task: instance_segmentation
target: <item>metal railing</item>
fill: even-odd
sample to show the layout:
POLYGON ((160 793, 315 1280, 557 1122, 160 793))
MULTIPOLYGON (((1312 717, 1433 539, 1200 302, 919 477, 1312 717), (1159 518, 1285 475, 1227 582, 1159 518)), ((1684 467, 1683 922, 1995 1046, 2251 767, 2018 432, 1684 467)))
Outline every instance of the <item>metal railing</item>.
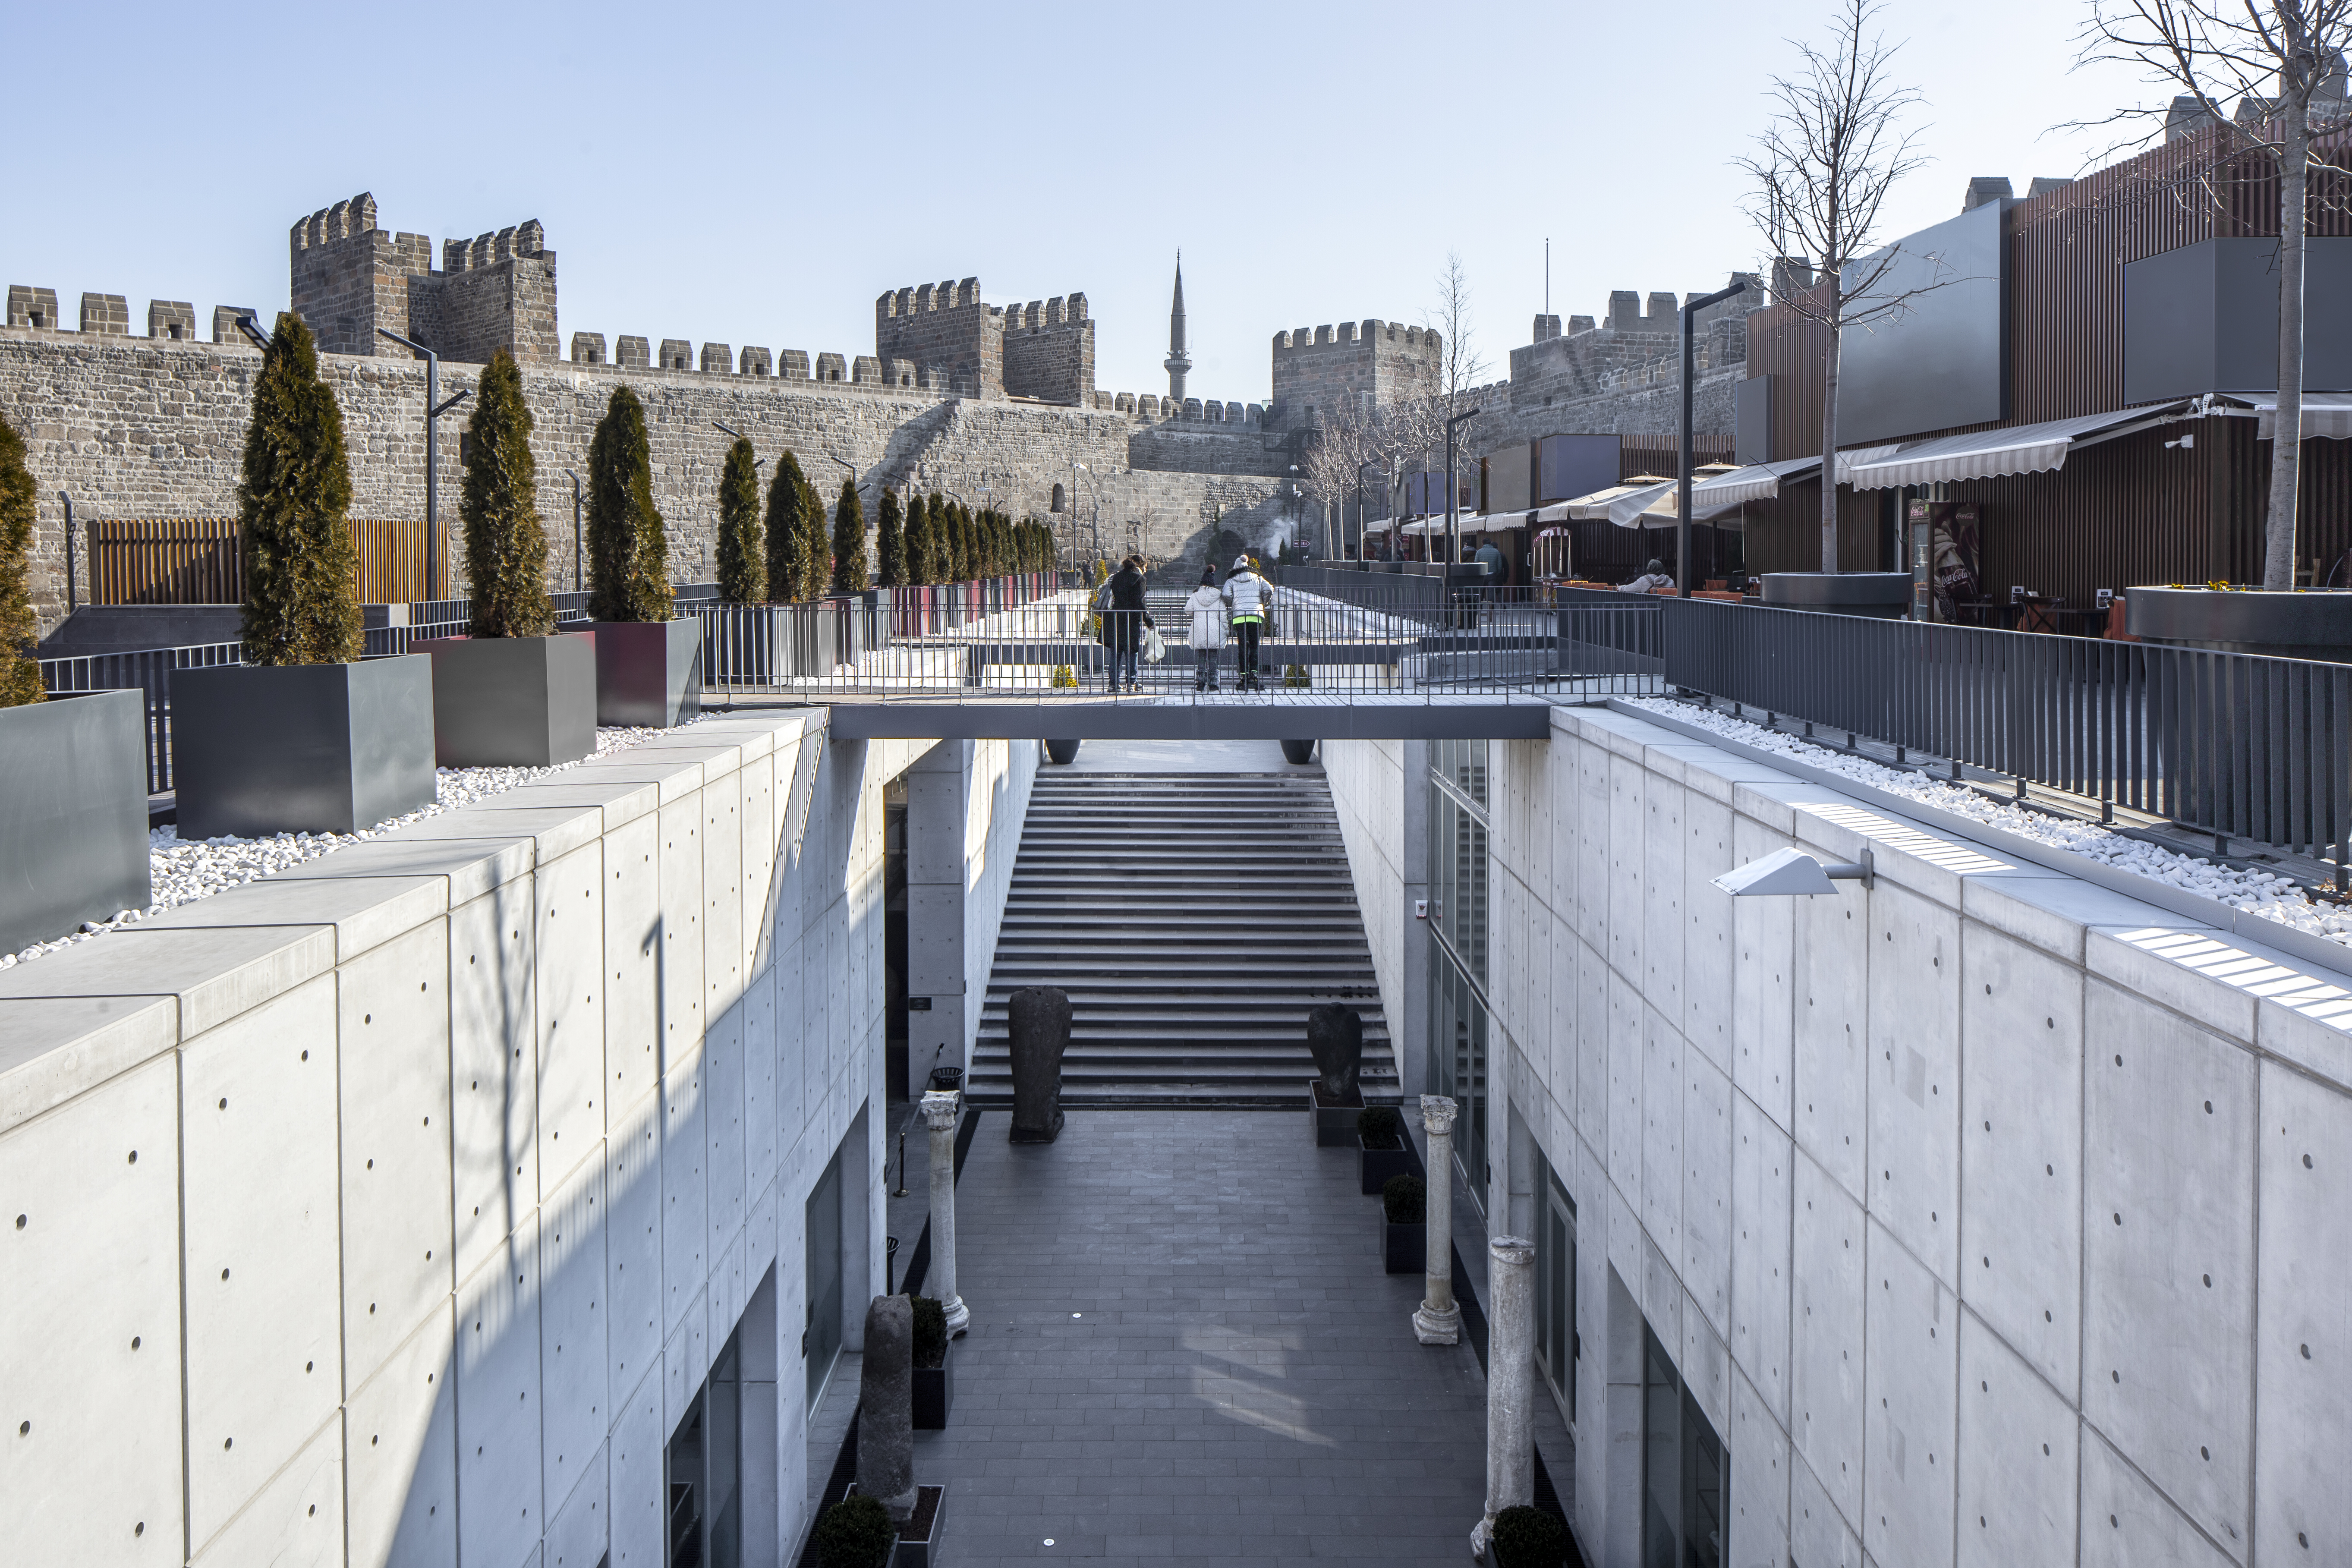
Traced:
POLYGON ((2345 830, 2352 822, 2352 666, 2123 642, 1691 601, 1663 602, 1664 674, 1667 684, 1994 772, 2118 807, 2343 864, 2345 830))

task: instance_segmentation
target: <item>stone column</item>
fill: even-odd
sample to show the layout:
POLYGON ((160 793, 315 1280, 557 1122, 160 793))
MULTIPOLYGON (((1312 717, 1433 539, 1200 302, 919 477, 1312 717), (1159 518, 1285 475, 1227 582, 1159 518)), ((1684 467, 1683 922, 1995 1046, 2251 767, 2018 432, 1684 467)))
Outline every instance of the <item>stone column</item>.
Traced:
POLYGON ((930 1247, 928 1285, 944 1309, 947 1331, 950 1337, 963 1333, 970 1324, 970 1310, 957 1291, 954 1146, 961 1099, 959 1091, 929 1090, 924 1094, 919 1104, 929 1132, 929 1171, 930 1247))
POLYGON ((1504 1509, 1533 1502, 1532 1415, 1534 1334, 1534 1246, 1522 1238, 1497 1236, 1491 1240, 1489 1288, 1491 1309, 1487 1373, 1487 1480, 1485 1515, 1470 1537, 1473 1558, 1485 1558, 1497 1516, 1504 1509))
POLYGON ((1460 1342, 1461 1316, 1453 1294, 1451 1263, 1451 1132, 1457 1109, 1456 1102, 1446 1096, 1423 1095, 1420 1104, 1428 1142, 1425 1189, 1425 1300, 1412 1318, 1417 1339, 1423 1344, 1455 1344, 1460 1342))
POLYGON ((874 1297, 866 1320, 855 1473, 859 1492, 881 1501, 895 1520, 903 1521, 911 1515, 917 1498, 912 1450, 911 1300, 905 1295, 874 1297))

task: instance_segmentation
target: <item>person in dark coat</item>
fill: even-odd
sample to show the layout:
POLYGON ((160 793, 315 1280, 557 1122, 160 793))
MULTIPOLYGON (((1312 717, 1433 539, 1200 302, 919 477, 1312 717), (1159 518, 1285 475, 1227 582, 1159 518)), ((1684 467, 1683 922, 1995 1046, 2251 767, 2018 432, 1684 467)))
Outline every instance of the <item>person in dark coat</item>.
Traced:
POLYGON ((1140 561, 1130 555, 1104 586, 1108 604, 1103 616, 1103 640, 1109 656, 1109 690, 1139 691, 1139 650, 1144 628, 1155 623, 1145 608, 1145 584, 1140 561))

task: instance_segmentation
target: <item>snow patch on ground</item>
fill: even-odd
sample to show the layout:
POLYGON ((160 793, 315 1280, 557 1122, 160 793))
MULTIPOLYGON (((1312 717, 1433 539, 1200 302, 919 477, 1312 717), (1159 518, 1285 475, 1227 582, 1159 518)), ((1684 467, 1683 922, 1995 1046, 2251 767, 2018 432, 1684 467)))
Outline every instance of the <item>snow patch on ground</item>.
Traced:
POLYGON ((590 757, 551 767, 488 767, 436 770, 436 799, 431 805, 351 835, 299 833, 259 838, 222 837, 183 841, 173 825, 152 828, 150 837, 152 905, 142 910, 122 910, 106 921, 87 921, 74 933, 0 956, 2 970, 163 913, 181 905, 273 874, 352 845, 369 841, 398 827, 478 802, 676 731, 645 727, 599 728, 595 751, 590 757))
POLYGON ((1667 699, 1635 699, 1629 705, 1655 711, 1759 750, 1784 755, 1827 772, 2175 887, 2227 903, 2231 908, 2352 947, 2352 909, 2315 901, 2290 877, 2257 869, 2242 869, 2168 849, 2092 823, 2056 818, 1997 801, 1973 789, 1821 747, 1721 712, 1667 699))

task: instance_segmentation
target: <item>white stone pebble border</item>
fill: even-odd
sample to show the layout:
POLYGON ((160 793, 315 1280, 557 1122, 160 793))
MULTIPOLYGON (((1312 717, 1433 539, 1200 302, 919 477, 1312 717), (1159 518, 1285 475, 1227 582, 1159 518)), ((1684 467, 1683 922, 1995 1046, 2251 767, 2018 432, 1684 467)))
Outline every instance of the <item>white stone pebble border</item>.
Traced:
POLYGON ((172 825, 150 829, 151 889, 154 902, 143 910, 123 910, 106 921, 87 921, 74 933, 0 956, 3 970, 159 915, 175 907, 257 879, 408 825, 576 767, 580 763, 623 751, 675 730, 638 727, 599 728, 593 756, 553 767, 488 767, 436 770, 436 797, 434 804, 351 835, 299 833, 262 838, 223 837, 182 841, 172 825))
POLYGON ((2352 948, 2352 908, 2314 901, 2292 878, 2259 869, 2240 869, 2168 849, 2093 823, 2054 817, 1997 801, 1974 789, 1838 752, 1693 703, 1655 698, 1630 700, 1626 706, 1650 710, 1761 751, 1784 754, 1806 764, 2009 832, 2228 904, 2241 910, 2352 948))

